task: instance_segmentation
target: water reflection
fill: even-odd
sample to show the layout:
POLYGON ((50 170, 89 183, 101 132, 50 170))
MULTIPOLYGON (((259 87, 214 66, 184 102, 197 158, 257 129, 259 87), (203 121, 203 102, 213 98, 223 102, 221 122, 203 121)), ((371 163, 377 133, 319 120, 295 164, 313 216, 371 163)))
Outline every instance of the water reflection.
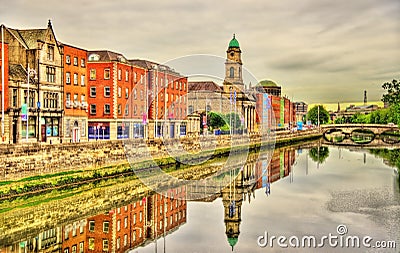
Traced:
MULTIPOLYGON (((365 152, 352 152, 342 148, 331 150, 324 145, 310 148, 289 147, 274 150, 270 164, 266 159, 250 160, 242 168, 229 170, 224 176, 232 179, 230 184, 222 187, 220 193, 196 201, 186 202, 186 197, 206 190, 206 186, 200 189, 198 185, 184 185, 166 190, 159 194, 151 193, 141 196, 120 196, 112 202, 114 197, 112 193, 101 195, 93 193, 91 197, 101 205, 108 206, 111 202, 114 207, 93 215, 88 215, 71 202, 70 206, 53 206, 54 209, 61 208, 68 212, 75 210, 78 214, 77 218, 70 220, 48 218, 48 209, 35 208, 35 212, 42 213, 42 217, 31 222, 25 231, 17 230, 1 239, 0 252, 120 252, 219 252, 226 251, 253 252, 266 250, 256 248, 255 238, 258 232, 263 233, 266 226, 275 231, 290 231, 303 228, 302 210, 307 210, 308 214, 316 218, 312 222, 319 232, 321 219, 330 224, 326 219, 337 219, 341 211, 374 214, 373 208, 385 205, 379 195, 375 196, 371 205, 369 199, 364 197, 364 190, 353 191, 344 181, 360 177, 360 172, 352 168, 350 172, 345 172, 343 164, 351 162, 353 168, 357 162, 361 166, 369 163, 372 167, 381 166, 365 152), (314 166, 309 167, 309 163, 328 165, 325 170, 327 175, 311 173, 314 166), (329 210, 312 212, 316 203, 327 201, 329 210), (203 230, 207 231, 207 240, 192 246, 192 241, 197 235, 200 241, 203 230), (329 200, 321 196, 326 192, 332 190, 333 199, 329 200), (345 193, 334 188, 338 178, 341 185, 335 187, 339 189, 346 189, 345 193), (220 230, 218 221, 222 223, 225 231, 220 230), (354 194, 358 195, 358 202, 354 203, 354 194), (298 183, 293 183, 295 171, 298 183), (208 215, 214 216, 216 221, 212 222, 208 215), (39 231, 34 230, 35 226, 40 227, 39 231), (330 165, 333 161, 338 168, 330 165), (301 199, 301 207, 296 206, 301 199), (194 207, 189 212, 188 205, 194 207), (292 202, 286 206, 281 203, 292 202), (188 224, 189 219, 193 220, 188 224)), ((391 208, 386 210, 390 218, 396 220, 400 200, 397 186, 397 192, 392 193, 391 208)), ((379 187, 379 178, 386 176, 381 172, 372 175, 375 179, 361 180, 368 185, 367 195, 379 187)), ((369 151, 377 156, 389 159, 391 164, 395 164, 399 156, 398 151, 369 151)), ((9 212, 2 215, 0 225, 4 232, 7 219, 18 219, 9 212)), ((370 167, 362 176, 367 178, 372 171, 370 167)), ((359 221, 365 221, 364 218, 353 216, 359 221)), ((395 236, 398 227, 394 226, 395 236)), ((21 212, 21 220, 25 218, 21 212)))

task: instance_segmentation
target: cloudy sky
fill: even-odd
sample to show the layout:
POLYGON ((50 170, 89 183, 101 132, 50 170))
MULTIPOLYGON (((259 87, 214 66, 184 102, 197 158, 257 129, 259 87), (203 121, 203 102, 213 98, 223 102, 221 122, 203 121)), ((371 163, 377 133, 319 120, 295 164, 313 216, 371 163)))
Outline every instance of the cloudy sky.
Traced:
POLYGON ((213 1, 201 0, 137 1, 133 0, 97 1, 81 0, 55 1, 38 0, 1 0, 0 22, 9 27, 22 29, 45 27, 51 18, 58 40, 87 49, 107 49, 122 53, 128 58, 140 58, 153 60, 162 63, 177 58, 195 54, 204 54, 224 57, 227 46, 234 32, 241 46, 244 66, 254 75, 257 80, 270 79, 275 81, 283 87, 283 93, 292 98, 310 103, 329 102, 344 102, 361 101, 363 97, 363 90, 368 90, 368 100, 380 100, 383 91, 380 85, 384 82, 400 78, 400 0, 282 0, 278 1, 266 0, 213 1))

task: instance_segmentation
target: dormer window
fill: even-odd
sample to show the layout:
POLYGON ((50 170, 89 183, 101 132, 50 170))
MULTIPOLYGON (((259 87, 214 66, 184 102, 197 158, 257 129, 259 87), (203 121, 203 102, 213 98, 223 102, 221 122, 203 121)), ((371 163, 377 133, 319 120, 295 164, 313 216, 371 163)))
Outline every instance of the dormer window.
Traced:
POLYGON ((90 55, 89 56, 89 61, 99 61, 100 60, 100 56, 97 54, 92 54, 90 55))

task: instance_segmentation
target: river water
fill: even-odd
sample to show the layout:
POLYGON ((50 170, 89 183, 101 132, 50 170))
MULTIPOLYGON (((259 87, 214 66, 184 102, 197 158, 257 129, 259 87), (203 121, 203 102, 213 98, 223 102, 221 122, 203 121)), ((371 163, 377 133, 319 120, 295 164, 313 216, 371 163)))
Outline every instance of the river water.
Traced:
MULTIPOLYGON (((155 193, 142 196, 137 200, 123 204, 97 214, 88 214, 82 211, 82 216, 71 221, 53 220, 44 230, 28 235, 11 235, 11 239, 0 244, 0 252, 104 252, 191 252, 400 252, 400 196, 397 169, 388 165, 387 161, 373 154, 369 150, 341 148, 333 146, 318 148, 301 148, 297 147, 280 148, 275 151, 269 164, 265 161, 255 161, 229 186, 224 189, 221 194, 197 201, 186 201, 182 199, 171 199, 155 193), (375 246, 379 244, 391 248, 379 249, 375 246)), ((168 196, 174 195, 182 198, 192 190, 184 186, 166 190, 168 196)), ((2 215, 2 220, 6 220, 11 211, 2 215)), ((70 212, 74 209, 70 206, 64 208, 70 212)))

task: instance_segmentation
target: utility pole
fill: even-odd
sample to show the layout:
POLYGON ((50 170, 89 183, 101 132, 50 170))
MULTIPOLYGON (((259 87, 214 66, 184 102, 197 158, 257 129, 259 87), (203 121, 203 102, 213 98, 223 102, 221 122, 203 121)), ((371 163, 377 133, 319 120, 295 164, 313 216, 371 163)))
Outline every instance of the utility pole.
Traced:
POLYGON ((1 44, 1 50, 2 54, 1 57, 1 65, 2 63, 1 69, 1 73, 2 91, 2 99, 1 103, 2 107, 1 129, 1 136, 3 139, 4 133, 4 125, 5 117, 4 113, 5 99, 5 87, 4 82, 5 84, 4 75, 5 74, 4 71, 5 71, 4 66, 4 25, 1 25, 1 35, 2 39, 1 44))

